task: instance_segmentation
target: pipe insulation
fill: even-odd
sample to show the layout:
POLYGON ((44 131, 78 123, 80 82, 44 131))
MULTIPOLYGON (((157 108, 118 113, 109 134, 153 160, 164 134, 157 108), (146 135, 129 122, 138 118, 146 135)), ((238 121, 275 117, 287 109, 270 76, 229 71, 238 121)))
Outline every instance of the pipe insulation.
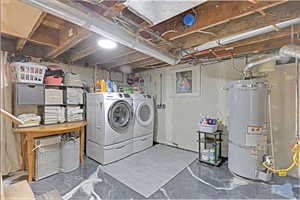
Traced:
POLYGON ((171 54, 140 40, 138 40, 136 36, 130 33, 125 29, 106 18, 92 11, 88 12, 88 13, 82 9, 72 7, 72 6, 63 3, 56 0, 21 0, 25 3, 40 9, 45 12, 50 13, 65 20, 85 28, 102 36, 124 45, 128 47, 141 52, 145 54, 172 65, 174 65, 180 62, 180 58, 175 57, 171 54))
MULTIPOLYGON (((182 55, 185 56, 193 53, 210 49, 217 47, 223 46, 228 44, 246 39, 259 35, 267 33, 274 31, 274 27, 273 25, 269 25, 261 28, 250 31, 232 36, 217 40, 212 41, 199 46, 193 47, 194 48, 185 49, 182 51, 182 55)), ((300 18, 296 18, 276 24, 274 25, 280 29, 286 28, 292 25, 300 23, 300 18)))

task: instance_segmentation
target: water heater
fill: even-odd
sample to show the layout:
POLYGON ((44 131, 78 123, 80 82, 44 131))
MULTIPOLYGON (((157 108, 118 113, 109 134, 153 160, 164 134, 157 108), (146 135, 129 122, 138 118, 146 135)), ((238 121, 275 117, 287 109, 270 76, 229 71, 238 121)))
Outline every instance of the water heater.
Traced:
POLYGON ((230 171, 235 174, 250 179, 258 180, 261 179, 266 180, 268 175, 264 171, 262 164, 265 155, 267 155, 267 133, 266 128, 267 122, 268 88, 268 82, 264 80, 259 80, 251 79, 249 80, 240 80, 233 82, 229 90, 229 142, 228 146, 229 150, 228 155, 228 166, 230 171))

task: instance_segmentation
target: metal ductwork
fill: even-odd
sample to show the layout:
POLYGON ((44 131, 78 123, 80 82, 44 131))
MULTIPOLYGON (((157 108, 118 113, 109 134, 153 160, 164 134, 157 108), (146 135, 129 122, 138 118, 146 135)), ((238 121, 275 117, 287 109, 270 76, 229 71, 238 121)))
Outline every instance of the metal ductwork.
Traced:
POLYGON ((290 57, 294 57, 298 59, 300 59, 300 46, 296 45, 286 45, 282 47, 281 48, 279 51, 280 56, 290 57))
MULTIPOLYGON (((261 28, 243 33, 225 38, 223 39, 212 41, 199 46, 193 48, 185 49, 182 51, 182 55, 185 56, 193 53, 210 49, 217 47, 226 45, 235 42, 243 40, 248 38, 267 33, 274 31, 274 25, 270 25, 261 28)), ((300 23, 300 18, 297 18, 283 22, 275 24, 275 27, 277 27, 281 29, 286 28, 292 25, 300 23)))
POLYGON ((128 47, 141 52, 152 57, 167 63, 171 65, 174 65, 180 62, 180 59, 167 52, 166 52, 143 41, 138 40, 134 35, 130 33, 126 30, 113 22, 104 17, 99 15, 92 11, 88 12, 88 13, 84 10, 79 9, 63 3, 56 0, 21 0, 25 3, 31 5, 40 9, 45 12, 50 13, 65 20, 83 27, 102 36, 124 45, 128 47))
POLYGON ((253 67, 267 63, 274 60, 278 60, 281 59, 281 56, 277 54, 277 55, 266 56, 266 57, 250 62, 246 65, 244 69, 244 73, 246 73, 250 71, 253 67))
POLYGON ((252 68, 259 65, 275 60, 281 60, 285 58, 288 58, 293 57, 299 59, 300 59, 300 46, 298 45, 286 45, 282 47, 281 47, 278 54, 270 56, 265 57, 261 59, 251 62, 246 65, 244 69, 244 74, 251 71, 252 68))

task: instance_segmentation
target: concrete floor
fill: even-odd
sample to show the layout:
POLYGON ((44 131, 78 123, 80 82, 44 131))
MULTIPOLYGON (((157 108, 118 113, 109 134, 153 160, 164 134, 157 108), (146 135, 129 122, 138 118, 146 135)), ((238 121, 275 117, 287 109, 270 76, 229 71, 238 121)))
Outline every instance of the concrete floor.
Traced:
MULTIPOLYGON (((300 198, 300 180, 292 177, 282 177, 274 176, 272 183, 250 182, 238 179, 232 183, 233 178, 227 167, 226 163, 219 167, 214 167, 200 163, 196 160, 176 176, 159 190, 149 197, 149 199, 255 199, 271 199, 300 198)), ((31 185, 35 195, 40 195, 50 191, 56 190, 65 199, 88 199, 92 196, 96 199, 146 199, 144 197, 117 180, 105 173, 100 168, 96 174, 99 163, 87 158, 85 162, 79 169, 69 173, 62 173, 54 175, 39 181, 33 182, 31 185), (94 178, 95 182, 85 184, 81 184, 88 179, 94 178), (81 185, 85 185, 81 187, 76 191, 76 186, 81 185), (68 192, 73 191, 72 195, 68 192)))

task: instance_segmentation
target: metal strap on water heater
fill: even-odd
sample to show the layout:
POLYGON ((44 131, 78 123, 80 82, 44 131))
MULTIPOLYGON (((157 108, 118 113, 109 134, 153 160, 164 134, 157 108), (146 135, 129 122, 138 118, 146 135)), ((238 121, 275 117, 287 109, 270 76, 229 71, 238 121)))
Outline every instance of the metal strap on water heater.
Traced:
POLYGON ((239 147, 240 148, 250 150, 254 150, 258 151, 258 149, 256 147, 243 145, 237 144, 228 139, 228 143, 232 144, 239 147))

